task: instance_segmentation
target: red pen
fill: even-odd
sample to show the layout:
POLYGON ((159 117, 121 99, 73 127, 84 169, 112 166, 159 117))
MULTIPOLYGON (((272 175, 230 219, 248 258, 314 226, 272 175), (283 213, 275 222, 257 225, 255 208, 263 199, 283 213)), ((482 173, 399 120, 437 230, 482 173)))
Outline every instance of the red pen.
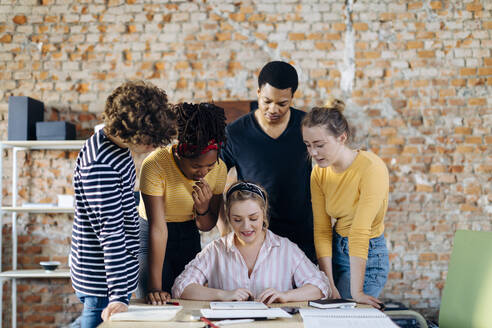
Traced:
POLYGON ((178 306, 180 304, 178 302, 174 302, 168 301, 167 300, 166 305, 174 305, 178 306))
POLYGON ((207 327, 212 328, 219 328, 218 326, 214 324, 208 319, 204 317, 200 317, 200 320, 206 323, 207 325, 207 327))

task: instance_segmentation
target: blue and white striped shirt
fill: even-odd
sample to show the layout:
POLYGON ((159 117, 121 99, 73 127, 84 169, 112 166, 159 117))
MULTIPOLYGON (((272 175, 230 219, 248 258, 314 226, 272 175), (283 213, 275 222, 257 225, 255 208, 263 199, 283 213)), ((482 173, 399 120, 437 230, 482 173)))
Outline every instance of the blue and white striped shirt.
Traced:
POLYGON ((101 129, 88 139, 78 156, 74 173, 73 181, 76 200, 74 222, 72 231, 71 260, 71 276, 73 288, 78 292, 91 296, 108 297, 110 302, 118 301, 128 304, 128 295, 135 291, 137 286, 139 266, 138 260, 139 244, 139 234, 138 215, 133 192, 136 178, 134 162, 129 149, 120 148, 109 139, 101 129))

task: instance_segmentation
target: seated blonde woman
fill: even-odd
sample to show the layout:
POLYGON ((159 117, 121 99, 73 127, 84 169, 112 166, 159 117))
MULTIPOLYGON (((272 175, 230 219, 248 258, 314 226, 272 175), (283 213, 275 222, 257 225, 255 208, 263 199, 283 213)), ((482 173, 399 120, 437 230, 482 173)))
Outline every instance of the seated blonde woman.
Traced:
POLYGON ((325 274, 320 271, 294 243, 269 231, 267 217, 268 204, 266 192, 259 186, 251 183, 239 181, 231 186, 226 194, 226 215, 233 232, 209 244, 187 265, 185 269, 176 279, 172 288, 173 298, 199 300, 241 301, 253 299, 267 304, 312 300, 331 296, 329 282, 325 274))

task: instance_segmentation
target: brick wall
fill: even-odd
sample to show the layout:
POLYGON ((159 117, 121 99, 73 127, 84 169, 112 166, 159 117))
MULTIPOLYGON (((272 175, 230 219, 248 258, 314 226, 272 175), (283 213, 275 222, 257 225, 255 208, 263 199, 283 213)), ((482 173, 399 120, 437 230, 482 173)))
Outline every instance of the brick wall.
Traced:
MULTIPOLYGON (((65 118, 77 123, 78 137, 87 136, 110 91, 126 79, 147 79, 165 89, 173 102, 184 100, 193 101, 250 99, 255 97, 257 72, 264 63, 273 59, 283 59, 295 65, 300 75, 300 89, 296 94, 295 105, 303 109, 322 104, 330 97, 341 97, 348 103, 347 114, 357 128, 357 144, 371 149, 385 160, 391 172, 391 198, 386 223, 386 232, 391 254, 391 275, 382 296, 399 300, 432 316, 436 316, 445 279, 454 232, 458 229, 490 230, 492 225, 491 185, 492 133, 491 87, 492 83, 491 1, 361 1, 294 0, 274 1, 170 1, 166 3, 138 0, 88 0, 74 3, 64 0, 0 0, 0 139, 6 139, 7 102, 10 95, 27 95, 42 100, 48 106, 50 119, 65 118)), ((61 326, 68 324, 80 309, 67 280, 25 280, 18 284, 19 327, 61 326)), ((60 258, 65 263, 72 218, 63 215, 21 216, 19 220, 19 266, 33 268, 41 258, 60 258)), ((18 155, 27 163, 21 171, 21 200, 36 201, 49 200, 57 193, 70 192, 71 165, 75 154, 71 152, 38 152, 18 155)), ((6 216, 3 222, 3 266, 6 270, 11 263, 10 222, 6 216)), ((5 283, 3 324, 10 326, 10 283, 5 283)), ((10 201, 10 184, 2 186, 5 205, 10 201)), ((6 167, 3 181, 10 182, 12 172, 6 167)))

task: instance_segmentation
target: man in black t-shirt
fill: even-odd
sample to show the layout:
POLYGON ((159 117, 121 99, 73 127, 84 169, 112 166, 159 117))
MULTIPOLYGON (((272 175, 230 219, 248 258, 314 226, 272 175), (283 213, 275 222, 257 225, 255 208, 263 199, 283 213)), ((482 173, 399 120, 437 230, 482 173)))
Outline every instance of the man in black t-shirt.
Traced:
POLYGON ((265 188, 269 195, 270 219, 269 229, 277 234, 288 238, 299 246, 314 263, 316 259, 313 238, 313 223, 310 196, 310 175, 312 165, 303 142, 300 124, 305 113, 290 107, 298 84, 298 77, 295 68, 290 64, 279 61, 272 61, 265 65, 258 76, 258 109, 238 119, 226 127, 227 142, 221 153, 221 157, 229 169, 235 166, 237 173, 237 178, 260 184, 265 188))

